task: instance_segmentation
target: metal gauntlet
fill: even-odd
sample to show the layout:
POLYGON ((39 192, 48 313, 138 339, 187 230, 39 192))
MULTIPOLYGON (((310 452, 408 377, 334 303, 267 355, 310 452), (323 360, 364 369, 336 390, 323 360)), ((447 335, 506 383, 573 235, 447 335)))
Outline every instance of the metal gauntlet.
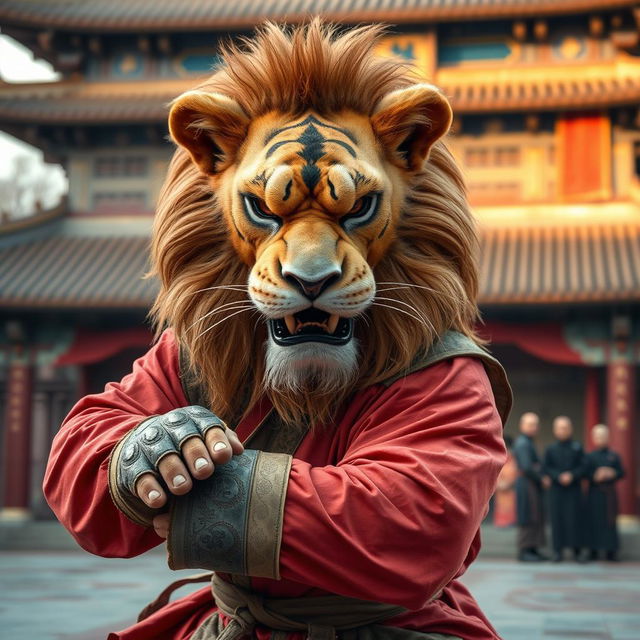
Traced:
POLYGON ((157 476, 158 463, 167 455, 173 453, 181 456, 181 448, 185 441, 194 436, 204 439, 207 432, 213 428, 227 429, 224 421, 202 406, 190 406, 181 409, 177 409, 160 416, 154 416, 144 421, 123 438, 114 451, 110 465, 110 490, 115 503, 125 514, 138 523, 148 525, 153 511, 144 505, 135 492, 135 486, 138 479, 147 472, 157 476), (132 504, 132 496, 135 500, 132 504))

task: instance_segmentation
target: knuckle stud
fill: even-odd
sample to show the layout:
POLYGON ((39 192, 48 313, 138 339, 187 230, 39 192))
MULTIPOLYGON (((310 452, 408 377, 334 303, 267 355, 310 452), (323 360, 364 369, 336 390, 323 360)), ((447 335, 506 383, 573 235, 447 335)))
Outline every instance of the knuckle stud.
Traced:
POLYGON ((157 427, 149 427, 144 431, 143 436, 146 442, 152 443, 158 439, 160 432, 157 427))
POLYGON ((204 416, 210 413, 206 408, 197 406, 196 406, 188 408, 189 413, 195 416, 204 416))
POLYGON ((137 455, 137 448, 134 443, 125 448, 123 458, 125 463, 130 463, 136 459, 137 455))

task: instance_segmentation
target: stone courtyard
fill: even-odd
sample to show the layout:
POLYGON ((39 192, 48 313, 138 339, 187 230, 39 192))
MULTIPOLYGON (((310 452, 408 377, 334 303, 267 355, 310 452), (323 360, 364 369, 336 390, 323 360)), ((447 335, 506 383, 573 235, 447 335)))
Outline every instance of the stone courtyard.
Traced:
MULTIPOLYGON (((31 552, 9 551, 0 552, 0 628, 2 637, 14 640, 102 640, 111 631, 126 627, 133 621, 142 607, 155 597, 177 574, 167 569, 162 551, 154 550, 137 558, 125 560, 100 558, 78 551, 31 552)), ((573 563, 525 565, 509 560, 479 559, 463 578, 504 640, 638 640, 640 636, 640 563, 630 562, 616 564, 594 563, 581 566, 573 563)))

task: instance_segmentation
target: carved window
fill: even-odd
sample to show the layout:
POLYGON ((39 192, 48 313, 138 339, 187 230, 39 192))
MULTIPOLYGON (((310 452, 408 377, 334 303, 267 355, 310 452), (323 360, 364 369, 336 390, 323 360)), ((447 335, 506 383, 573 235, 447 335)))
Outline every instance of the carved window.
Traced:
POLYGON ((120 211, 124 210, 135 211, 147 210, 147 193, 143 191, 99 191, 93 193, 93 209, 100 211, 111 211, 115 210, 120 211))
POLYGON ((139 177, 146 176, 148 171, 148 158, 141 156, 105 156, 96 158, 94 165, 94 176, 100 178, 123 177, 139 177))

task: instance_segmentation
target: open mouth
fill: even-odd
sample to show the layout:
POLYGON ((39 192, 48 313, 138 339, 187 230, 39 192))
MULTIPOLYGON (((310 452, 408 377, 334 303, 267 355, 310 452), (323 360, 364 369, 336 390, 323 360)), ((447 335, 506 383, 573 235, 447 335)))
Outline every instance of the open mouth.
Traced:
POLYGON ((336 314, 330 314, 315 308, 310 308, 294 314, 288 315, 283 318, 269 320, 269 325, 271 336, 275 343, 284 346, 288 346, 311 341, 337 345, 347 344, 353 336, 353 318, 342 318, 336 314))

